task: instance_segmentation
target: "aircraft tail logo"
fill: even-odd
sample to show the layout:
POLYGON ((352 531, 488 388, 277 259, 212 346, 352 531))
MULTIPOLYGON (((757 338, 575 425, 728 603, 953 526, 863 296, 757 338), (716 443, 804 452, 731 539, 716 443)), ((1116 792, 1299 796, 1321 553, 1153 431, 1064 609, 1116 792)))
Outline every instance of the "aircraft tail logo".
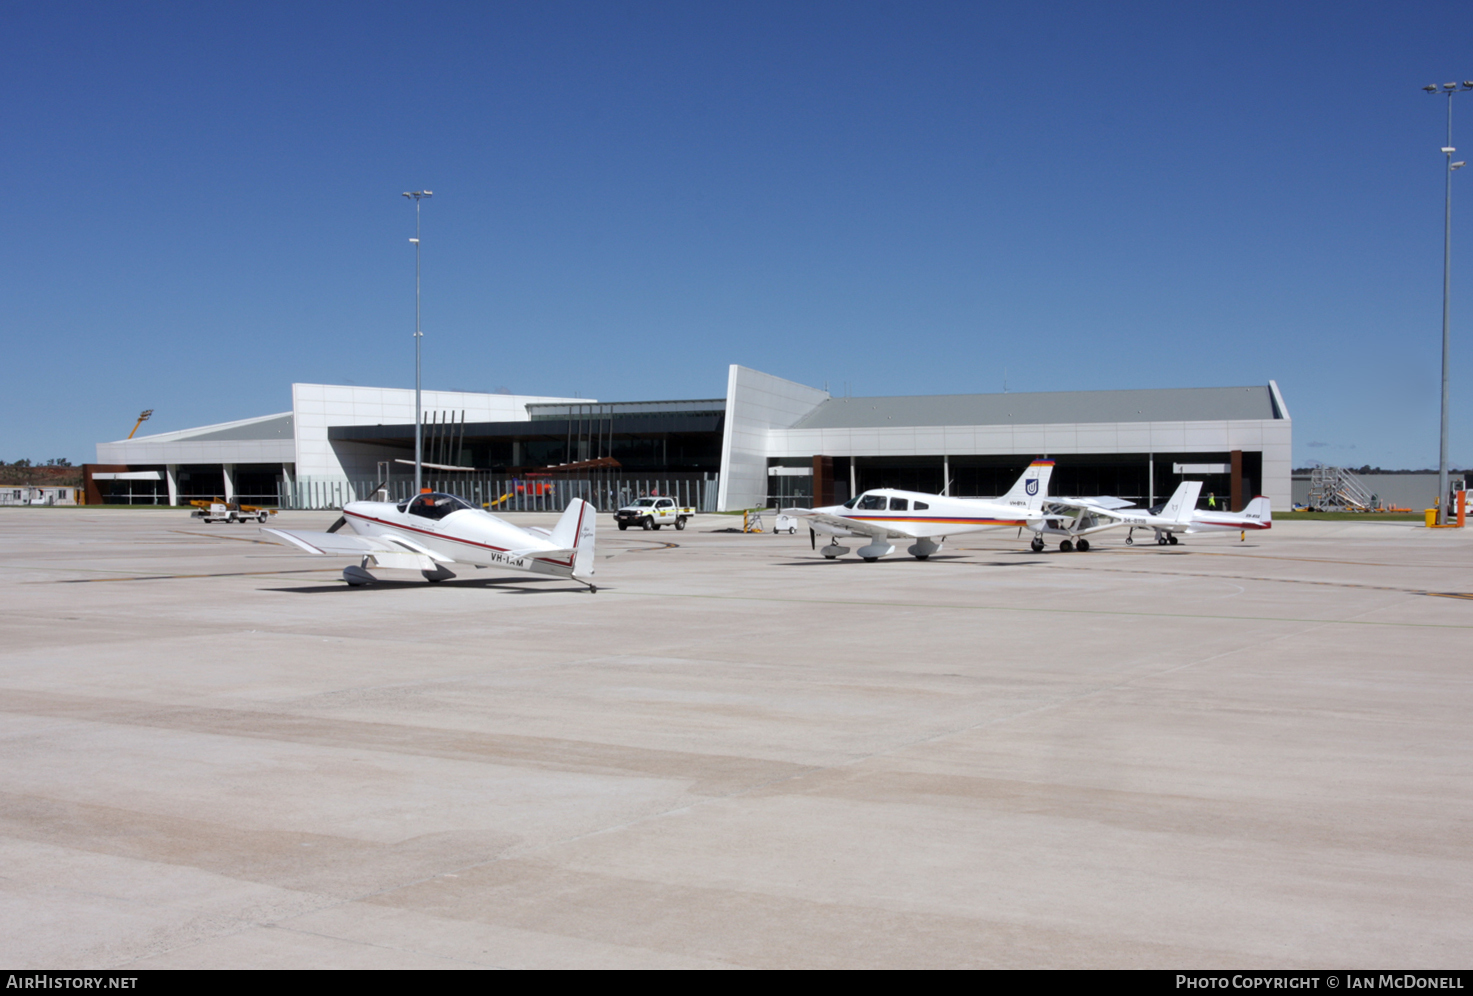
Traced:
POLYGON ((1048 492, 1048 484, 1055 462, 1046 460, 1034 460, 1006 494, 998 501, 1009 505, 1026 507, 1033 511, 1041 508, 1044 498, 1048 492))
POLYGON ((1191 522, 1202 485, 1202 481, 1187 481, 1180 484, 1163 509, 1161 518, 1171 520, 1185 524, 1191 522))

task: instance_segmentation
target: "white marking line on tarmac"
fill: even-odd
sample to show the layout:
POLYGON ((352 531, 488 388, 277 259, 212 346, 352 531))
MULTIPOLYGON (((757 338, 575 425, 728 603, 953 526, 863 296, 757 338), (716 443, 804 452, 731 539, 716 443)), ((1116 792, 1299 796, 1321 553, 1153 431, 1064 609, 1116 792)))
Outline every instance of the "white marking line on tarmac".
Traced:
MULTIPOLYGON (((1046 607, 975 605, 864 600, 799 598, 701 594, 685 592, 660 592, 610 588, 610 594, 644 596, 665 599, 678 598, 823 605, 862 608, 913 608, 962 611, 1135 617, 1139 618, 1200 619, 1253 622, 1380 626, 1431 629, 1473 629, 1473 624, 1450 624, 1372 621, 1345 619, 1326 619, 1193 613, 1147 612, 1140 611, 1046 607)), ((1438 594, 1430 592, 1402 592, 1410 594, 1438 594)))
POLYGON ((1220 580, 1286 583, 1393 592, 1414 595, 1473 599, 1473 593, 1451 592, 1440 592, 1421 589, 1331 581, 1291 578, 1279 578, 1255 576, 1221 575, 1193 572, 1140 570, 1134 569, 1101 567, 1087 568, 1081 565, 1080 569, 1098 572, 1138 574, 1156 577, 1175 577, 1220 580))

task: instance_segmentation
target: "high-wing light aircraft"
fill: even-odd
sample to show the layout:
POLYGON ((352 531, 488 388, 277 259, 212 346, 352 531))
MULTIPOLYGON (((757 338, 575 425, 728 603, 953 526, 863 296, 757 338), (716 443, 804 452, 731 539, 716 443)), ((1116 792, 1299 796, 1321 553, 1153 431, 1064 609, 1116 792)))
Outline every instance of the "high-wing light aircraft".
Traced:
POLYGON ((1044 548, 1043 534, 1064 536, 1059 545, 1060 552, 1086 551, 1090 548, 1087 536, 1110 529, 1128 528, 1126 544, 1132 545, 1134 528, 1151 528, 1159 545, 1177 544, 1177 534, 1189 535, 1203 532, 1265 530, 1272 527, 1271 506, 1268 497, 1256 496, 1241 513, 1196 509, 1202 482, 1187 481, 1181 484, 1166 503, 1155 512, 1119 506, 1119 499, 1086 499, 1050 498, 1046 503, 1056 509, 1070 509, 1074 517, 1048 516, 1036 528, 1031 548, 1037 553, 1044 548))
POLYGON ((872 562, 894 551, 891 539, 913 539, 906 551, 920 561, 939 551, 948 536, 993 529, 1029 527, 1041 522, 1043 502, 1054 461, 1034 461, 1006 495, 993 499, 966 499, 885 488, 867 491, 842 505, 807 509, 784 509, 785 514, 805 519, 813 534, 822 533, 835 538, 819 552, 829 560, 850 552, 850 548, 838 545, 837 536, 869 537, 870 542, 856 551, 862 559, 872 562))
POLYGON ((341 576, 351 586, 369 585, 377 580, 366 568, 418 569, 429 582, 439 582, 455 576, 445 565, 461 564, 479 567, 502 567, 572 579, 594 591, 595 511, 591 505, 575 497, 552 529, 520 528, 455 496, 441 493, 424 493, 405 503, 361 501, 345 504, 342 515, 326 533, 267 528, 259 530, 268 539, 318 555, 361 557, 361 564, 345 567, 341 576), (351 533, 339 533, 344 525, 351 526, 351 533))

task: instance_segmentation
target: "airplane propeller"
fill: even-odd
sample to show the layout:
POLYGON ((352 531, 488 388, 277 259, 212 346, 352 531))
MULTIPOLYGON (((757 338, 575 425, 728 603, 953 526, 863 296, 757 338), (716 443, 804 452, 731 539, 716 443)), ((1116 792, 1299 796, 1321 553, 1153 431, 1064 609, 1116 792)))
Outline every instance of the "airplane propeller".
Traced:
POLYGON ((816 533, 814 529, 810 526, 810 540, 812 549, 816 550, 816 533))
POLYGON ((345 516, 340 516, 326 531, 329 533, 335 533, 344 526, 348 524, 345 516))

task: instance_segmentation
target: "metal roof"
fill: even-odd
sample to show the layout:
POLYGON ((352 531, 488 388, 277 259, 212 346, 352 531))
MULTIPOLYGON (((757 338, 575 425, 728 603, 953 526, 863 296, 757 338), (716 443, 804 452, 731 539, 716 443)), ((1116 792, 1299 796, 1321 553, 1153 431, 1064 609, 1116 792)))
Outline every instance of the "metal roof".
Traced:
POLYGON ((294 438, 294 416, 291 412, 271 417, 251 421, 247 424, 239 424, 211 431, 207 431, 180 437, 191 441, 208 440, 269 440, 294 438))
POLYGON ((228 422, 151 434, 116 441, 106 445, 124 445, 131 446, 148 443, 168 443, 186 441, 250 441, 294 439, 294 416, 292 411, 228 422))
POLYGON ((1101 391, 918 396, 831 398, 798 421, 792 428, 861 428, 891 426, 914 426, 1206 421, 1267 420, 1283 417, 1275 407, 1270 385, 1251 387, 1183 388, 1101 391))

